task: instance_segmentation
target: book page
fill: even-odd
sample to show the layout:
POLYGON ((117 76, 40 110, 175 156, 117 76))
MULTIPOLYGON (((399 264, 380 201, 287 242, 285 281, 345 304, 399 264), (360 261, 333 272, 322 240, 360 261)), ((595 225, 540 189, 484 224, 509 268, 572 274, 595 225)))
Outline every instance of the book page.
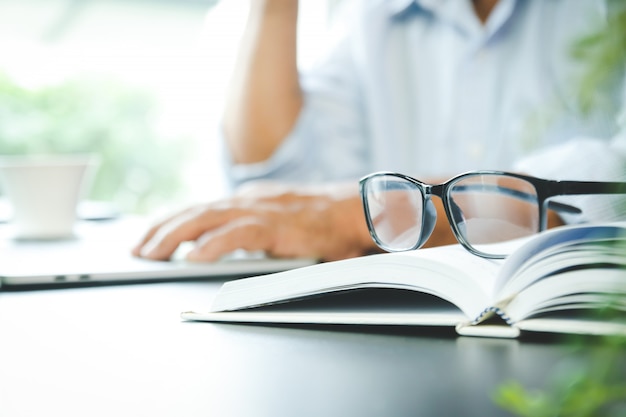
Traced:
MULTIPOLYGON (((622 269, 595 268, 570 270, 539 281, 520 292, 506 307, 506 311, 511 320, 516 322, 540 313, 573 309, 582 309, 603 308, 617 300, 623 299, 626 294, 626 270, 622 269)), ((616 306, 626 310, 626 306, 616 306)))
POLYGON ((560 311, 581 309, 596 309, 607 305, 613 297, 626 295, 626 259, 624 252, 626 237, 626 229, 623 222, 614 224, 566 226, 547 231, 530 240, 506 260, 500 272, 496 286, 497 297, 507 302, 502 308, 511 322, 516 322, 541 314, 560 311))
MULTIPOLYGON (((499 271, 503 264, 504 260, 482 258, 471 253, 459 245, 451 245, 443 247, 420 249, 406 253, 417 258, 424 259, 428 259, 445 265, 449 265, 463 271, 463 279, 467 281, 468 285, 476 288, 487 297, 485 300, 489 305, 493 298, 495 285, 499 271)), ((482 305, 483 308, 488 306, 482 305)))
MULTIPOLYGON (((626 223, 619 222, 612 224, 590 225, 579 225, 563 226, 548 230, 524 240, 520 246, 505 261, 498 275, 493 291, 501 298, 508 298, 517 292, 507 288, 511 281, 522 276, 522 271, 531 264, 549 256, 553 253, 561 251, 569 251, 571 246, 583 242, 596 242, 606 240, 623 238, 626 231, 626 223)), ((555 269, 549 262, 543 262, 544 271, 537 271, 533 274, 526 274, 523 279, 537 278, 555 269)), ((568 262, 577 263, 576 258, 572 257, 568 262)))
POLYGON ((536 332, 559 333, 564 333, 585 335, 608 336, 613 335, 626 336, 626 323, 622 322, 610 322, 598 320, 565 318, 557 319, 545 319, 536 319, 524 320, 516 325, 520 330, 536 332))
POLYGON ((471 320, 478 315, 491 301, 491 295, 497 271, 502 261, 484 259, 469 253, 459 245, 442 247, 405 252, 379 254, 316 265, 280 273, 227 282, 223 285, 212 306, 211 311, 230 311, 299 299, 315 295, 362 288, 394 288, 421 292, 434 295, 455 305, 471 320))

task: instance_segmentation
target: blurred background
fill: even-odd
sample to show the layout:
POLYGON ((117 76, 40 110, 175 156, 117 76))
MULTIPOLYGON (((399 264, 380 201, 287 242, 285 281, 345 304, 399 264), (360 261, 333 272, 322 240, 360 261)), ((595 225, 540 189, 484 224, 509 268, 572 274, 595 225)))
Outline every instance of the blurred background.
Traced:
MULTIPOLYGON (((99 154, 100 164, 88 196, 91 200, 112 202, 120 211, 135 213, 173 210, 191 203, 215 199, 227 192, 220 166, 216 134, 225 89, 234 61, 247 12, 247 0, 1 0, 0 5, 0 154, 91 152, 99 154)), ((301 9, 299 62, 304 67, 314 62, 325 41, 334 0, 301 0, 301 9)))
MULTIPOLYGON (((227 192, 221 169, 216 133, 224 96, 247 14, 249 0, 0 0, 0 154, 91 152, 99 154, 100 164, 88 196, 91 200, 112 202, 119 211, 135 213, 168 212, 190 204, 219 198, 227 192)), ((609 14, 609 30, 584 40, 575 52, 590 68, 581 88, 582 108, 594 108, 599 85, 606 84, 617 67, 622 69, 626 58, 626 17, 623 0, 612 0, 615 10, 609 14)), ((301 68, 313 64, 327 42, 334 10, 340 0, 300 0, 299 59, 301 68)))

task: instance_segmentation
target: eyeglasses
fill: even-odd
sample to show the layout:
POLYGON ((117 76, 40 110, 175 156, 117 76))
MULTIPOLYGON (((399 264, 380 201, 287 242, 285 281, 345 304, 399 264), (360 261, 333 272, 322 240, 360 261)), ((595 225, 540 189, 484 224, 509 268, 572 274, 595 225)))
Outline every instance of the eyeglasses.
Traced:
POLYGON ((373 173, 360 180, 360 193, 370 234, 378 246, 387 251, 404 251, 420 248, 430 236, 436 223, 436 209, 430 196, 435 195, 442 199, 445 212, 454 234, 460 244, 473 254, 483 257, 497 259, 505 258, 510 252, 504 242, 534 234, 546 229, 548 209, 563 213, 582 213, 577 207, 549 200, 555 196, 605 194, 626 194, 626 183, 616 182, 589 182, 549 180, 499 171, 477 171, 461 174, 439 185, 429 185, 403 174, 388 172, 373 173))

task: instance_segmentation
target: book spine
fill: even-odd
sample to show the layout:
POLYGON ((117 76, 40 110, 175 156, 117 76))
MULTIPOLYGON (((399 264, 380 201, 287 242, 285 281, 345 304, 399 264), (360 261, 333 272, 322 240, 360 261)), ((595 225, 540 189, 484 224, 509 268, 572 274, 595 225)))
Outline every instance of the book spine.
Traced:
POLYGON ((483 310, 470 324, 474 325, 478 324, 496 315, 500 317, 507 325, 511 326, 513 325, 513 321, 501 307, 496 306, 492 306, 483 310))

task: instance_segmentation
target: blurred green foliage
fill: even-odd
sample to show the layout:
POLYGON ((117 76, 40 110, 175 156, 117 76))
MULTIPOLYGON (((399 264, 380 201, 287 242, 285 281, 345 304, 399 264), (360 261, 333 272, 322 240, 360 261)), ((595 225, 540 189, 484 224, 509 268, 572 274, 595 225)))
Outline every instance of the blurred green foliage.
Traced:
POLYGON ((26 88, 0 72, 0 154, 34 154, 93 153, 98 156, 99 165, 87 198, 112 202, 122 211, 140 213, 145 212, 159 203, 176 198, 183 188, 180 172, 189 152, 187 138, 166 138, 159 135, 156 129, 158 114, 155 99, 147 92, 111 79, 71 79, 56 85, 51 85, 33 89, 26 88))
POLYGON ((508 381, 498 387, 493 400, 502 408, 518 416, 525 417, 622 417, 626 416, 626 380, 623 373, 626 368, 626 338, 615 336, 591 340, 581 339, 571 341, 570 352, 561 363, 555 364, 551 377, 546 386, 538 389, 530 389, 515 381, 508 381))
POLYGON ((595 108, 606 106, 606 98, 602 94, 607 88, 614 87, 623 82, 624 72, 626 61, 626 0, 609 0, 608 5, 608 13, 606 25, 599 31, 583 38, 573 46, 572 55, 586 66, 586 71, 578 87, 581 108, 584 112, 588 112, 595 108))

